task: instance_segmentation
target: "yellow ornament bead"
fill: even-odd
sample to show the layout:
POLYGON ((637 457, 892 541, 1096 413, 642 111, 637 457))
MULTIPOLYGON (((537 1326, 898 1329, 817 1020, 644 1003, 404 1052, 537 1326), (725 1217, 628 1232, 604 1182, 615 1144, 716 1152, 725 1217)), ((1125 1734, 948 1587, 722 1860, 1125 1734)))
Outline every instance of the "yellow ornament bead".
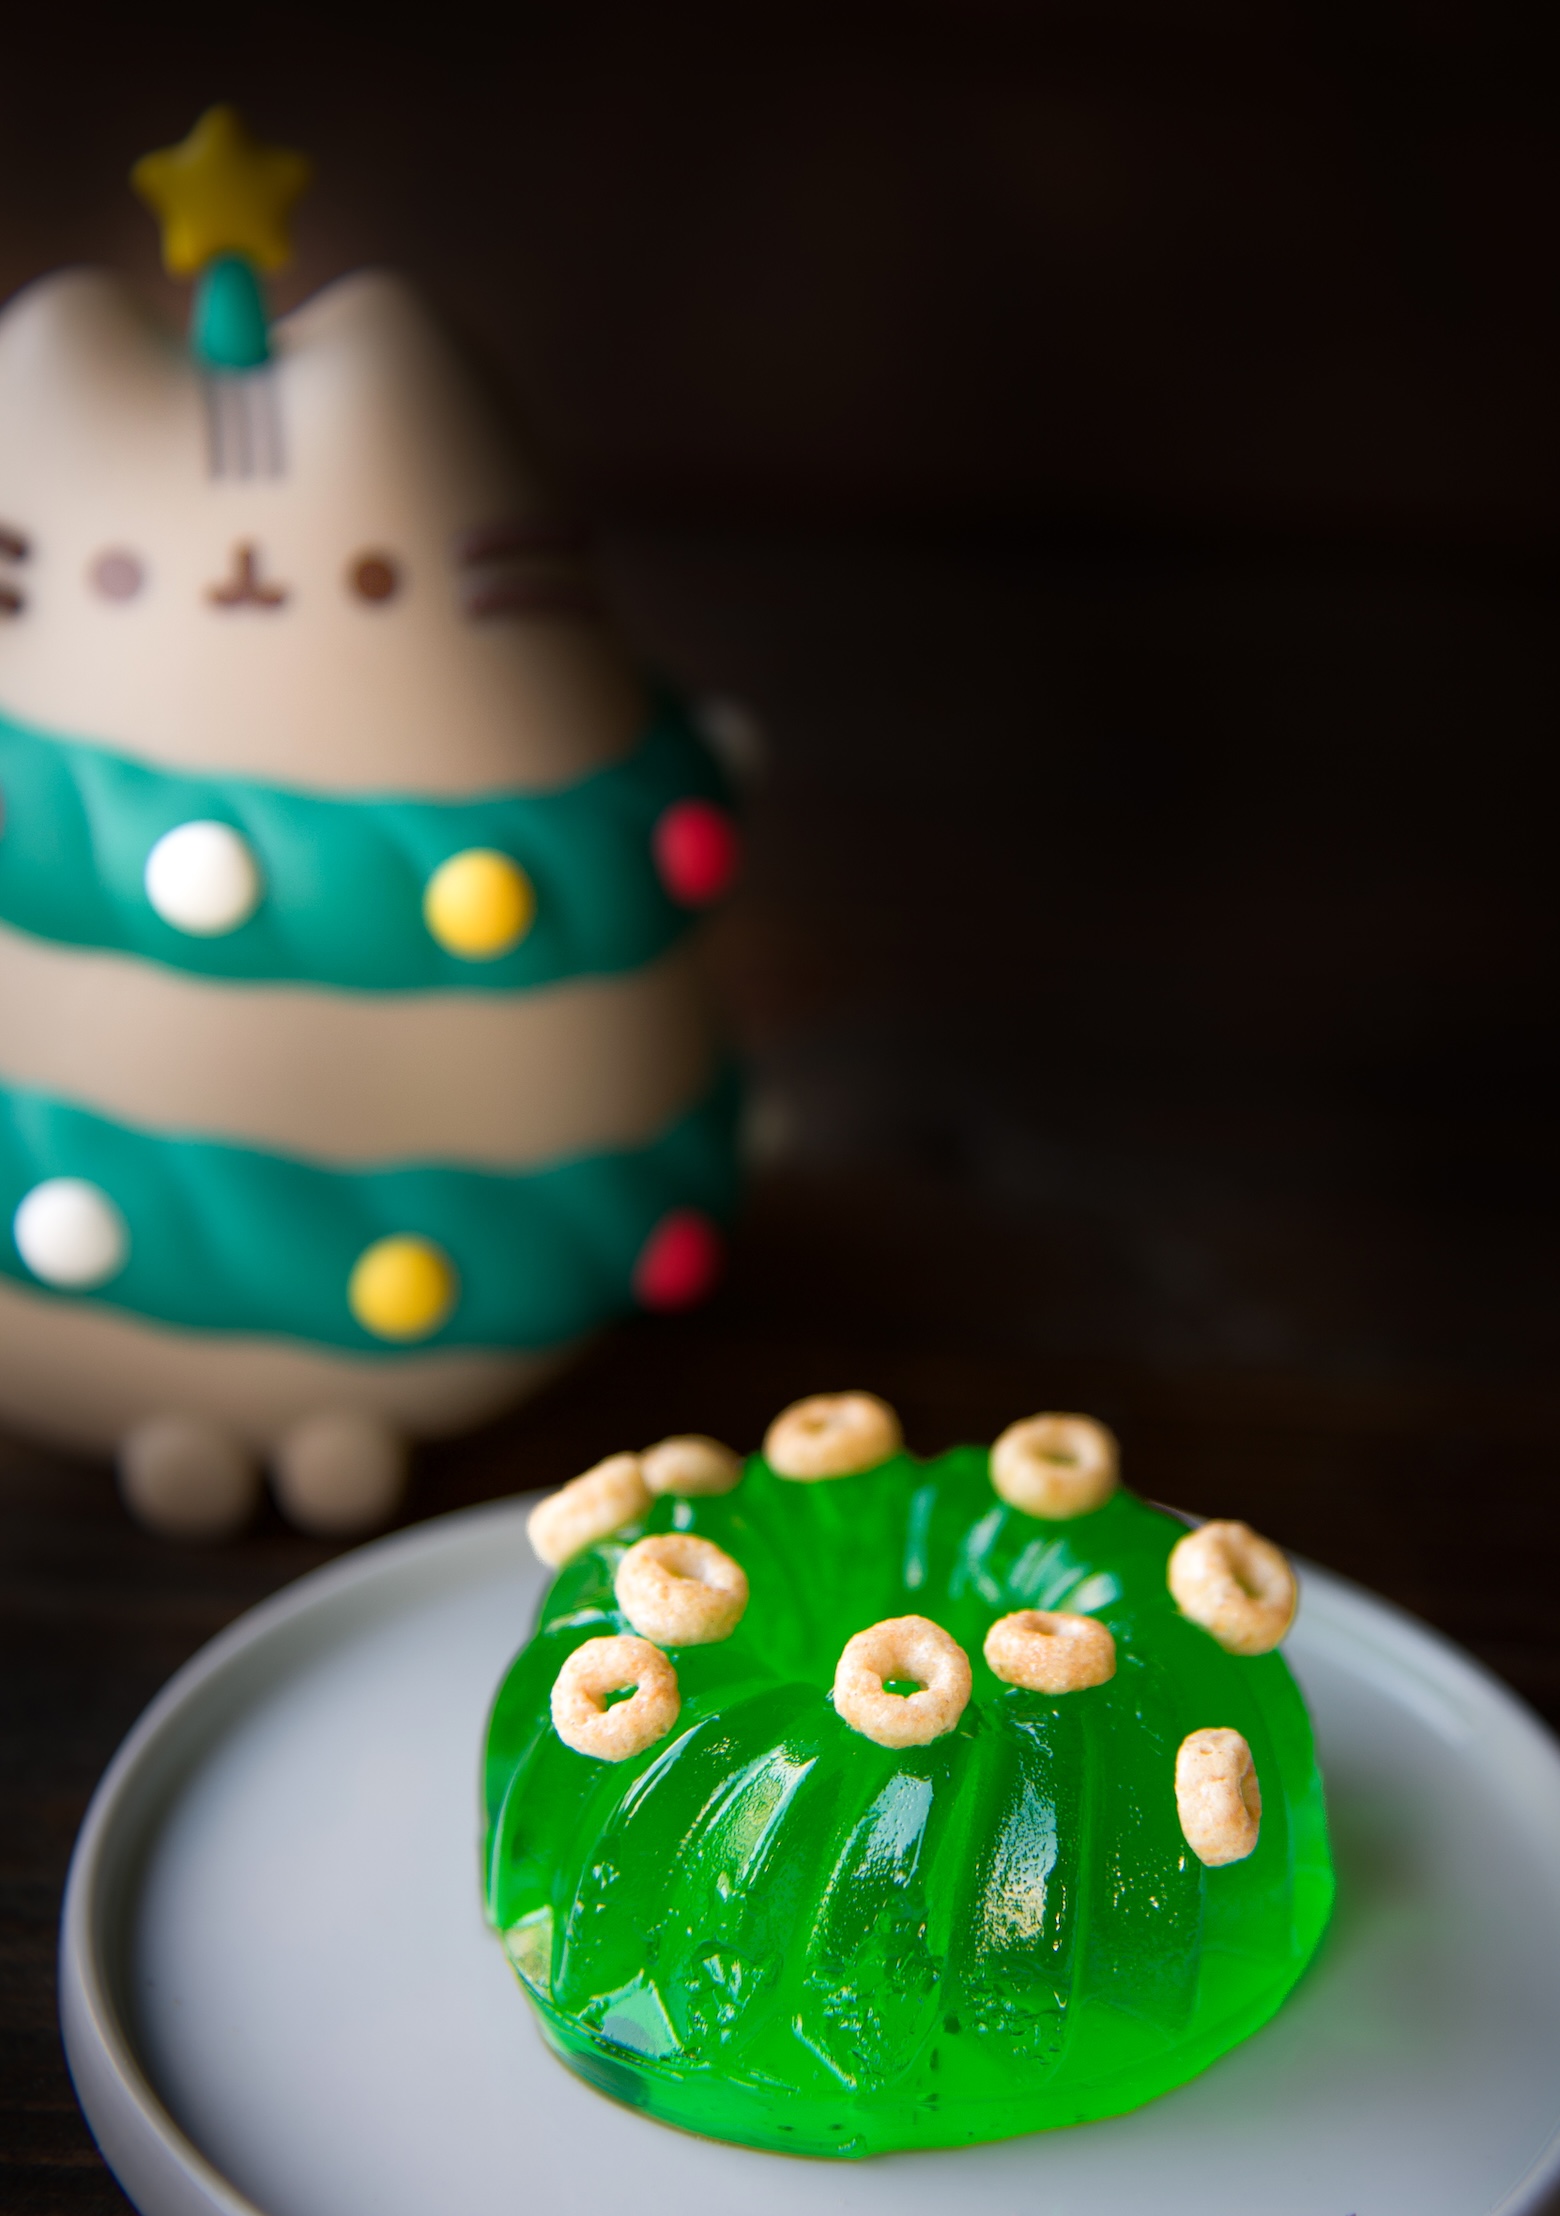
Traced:
POLYGON ((508 952, 527 934, 535 915, 536 897, 529 876, 507 855, 492 849, 470 849, 452 856, 439 866, 427 883, 423 905, 424 919, 433 938, 450 952, 470 960, 494 959, 508 952))
POLYGON ((412 1234, 386 1237, 366 1248, 353 1267, 348 1289, 349 1304, 356 1321, 378 1338, 411 1342, 432 1335, 450 1315, 458 1290, 458 1276, 448 1256, 435 1243, 412 1234))

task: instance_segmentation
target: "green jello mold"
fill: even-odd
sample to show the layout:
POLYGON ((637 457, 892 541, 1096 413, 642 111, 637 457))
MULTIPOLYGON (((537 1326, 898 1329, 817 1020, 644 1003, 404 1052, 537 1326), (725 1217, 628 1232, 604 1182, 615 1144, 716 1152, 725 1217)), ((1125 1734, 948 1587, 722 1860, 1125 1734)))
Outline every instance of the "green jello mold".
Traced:
POLYGON ((496 1698, 487 1741, 486 1906, 556 2053, 591 2084, 671 2125, 755 2147, 830 2157, 968 2144, 1104 2117, 1133 2108, 1195 2075, 1274 2014, 1315 1951, 1334 1898, 1323 1802, 1305 1704, 1278 1654, 1236 1658, 1180 1613, 1167 1588, 1167 1560, 1184 1527, 1126 1491, 1069 1522, 1043 1522, 996 1498, 986 1449, 961 1448, 927 1462, 903 1454, 864 1473, 808 1484, 784 1479, 756 1455, 730 1494, 656 1501, 647 1515, 567 1564, 496 1698), (682 1709, 669 1733, 630 1759, 610 1763, 573 1751, 554 1731, 548 1698, 563 1661, 589 1639, 633 1631, 614 1599, 613 1574, 631 1542, 667 1530, 697 1532, 743 1565, 751 1598, 737 1629, 719 1644, 670 1648, 682 1709), (874 1622, 914 1613, 939 1623, 970 1657, 974 1691, 955 1729, 931 1743, 893 1751, 847 1727, 830 1696, 843 1643, 874 1622), (1261 1834, 1247 1859, 1205 1869, 1182 1836, 1174 1777, 1180 1742, 1203 1727, 1232 1727, 1248 1742, 1262 1790, 1261 1834), (1107 1683, 1053 1697, 1000 1683, 981 1654, 993 1620, 1018 1608, 1092 1614, 1115 1636, 1117 1672, 1107 1683))

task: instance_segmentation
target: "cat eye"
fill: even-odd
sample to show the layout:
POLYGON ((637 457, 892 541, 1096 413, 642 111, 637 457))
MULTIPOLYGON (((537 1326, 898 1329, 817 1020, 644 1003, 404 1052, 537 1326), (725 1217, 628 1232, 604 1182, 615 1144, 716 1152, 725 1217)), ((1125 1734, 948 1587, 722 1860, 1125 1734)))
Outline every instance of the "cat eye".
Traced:
POLYGON ((110 549, 98 555, 90 566, 89 579, 94 591, 109 601, 122 602, 134 598, 144 586, 146 575, 144 565, 136 555, 124 549, 110 549))
POLYGON ((349 587, 359 597, 371 603, 383 603, 396 595, 401 583, 399 567, 391 557, 381 553, 369 553, 359 556, 351 565, 348 572, 349 587))

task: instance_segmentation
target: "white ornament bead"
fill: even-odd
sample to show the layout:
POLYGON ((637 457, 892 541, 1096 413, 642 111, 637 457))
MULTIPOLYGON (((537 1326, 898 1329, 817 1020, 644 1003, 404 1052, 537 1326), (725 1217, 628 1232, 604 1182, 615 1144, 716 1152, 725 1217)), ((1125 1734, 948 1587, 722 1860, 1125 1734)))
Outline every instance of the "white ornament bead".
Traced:
POLYGON ((179 826, 159 838, 148 856, 144 876, 146 895, 155 912, 172 927, 194 936, 219 936, 238 928, 254 912, 262 896, 264 880, 248 842, 228 824, 199 819, 179 826))
POLYGON ((12 1234, 17 1250, 32 1273, 46 1284, 83 1291, 101 1284, 119 1273, 129 1254, 129 1234, 119 1210, 99 1187, 82 1179, 63 1177, 42 1181, 25 1196, 13 1217, 12 1234))

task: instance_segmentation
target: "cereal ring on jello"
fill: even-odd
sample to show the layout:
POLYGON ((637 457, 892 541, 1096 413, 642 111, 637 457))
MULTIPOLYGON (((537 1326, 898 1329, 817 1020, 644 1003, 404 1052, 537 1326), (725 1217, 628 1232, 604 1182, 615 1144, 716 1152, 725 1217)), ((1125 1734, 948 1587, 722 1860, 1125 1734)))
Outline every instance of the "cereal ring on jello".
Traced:
POLYGON ((1188 1845, 1206 1867, 1218 1867, 1247 1858, 1258 1843, 1262 1804, 1258 1779, 1248 1743, 1238 1731, 1223 1726, 1196 1730, 1183 1739, 1176 1758, 1175 1787, 1179 1820, 1188 1845))
POLYGON ((860 1390, 809 1396, 788 1406, 769 1426, 763 1446, 764 1457, 779 1476, 799 1480, 814 1480, 856 1474, 879 1465, 901 1450, 904 1436, 894 1408, 872 1393, 860 1390))
POLYGON ((645 1537, 626 1550, 613 1581, 618 1605, 638 1632, 664 1646, 712 1645, 729 1637, 746 1610, 749 1594, 747 1577, 739 1564, 715 1543, 686 1532, 671 1532, 645 1537))
POLYGON ((1227 1652, 1245 1657, 1268 1653, 1280 1643, 1293 1622, 1299 1596, 1294 1573, 1280 1549, 1240 1521, 1211 1521, 1182 1537, 1170 1554, 1166 1572, 1170 1591, 1182 1613, 1208 1631, 1227 1652))
POLYGON ((527 1531, 534 1552, 551 1567, 559 1568, 589 1547, 647 1513, 652 1501, 637 1453, 623 1452, 610 1456, 572 1480, 537 1505, 528 1518, 527 1531))
POLYGON ((970 1699, 972 1672, 965 1651, 944 1629, 923 1616, 910 1615, 881 1621, 848 1640, 836 1669, 833 1691, 835 1708, 851 1728, 883 1747, 898 1748, 927 1744, 954 1729, 970 1699), (886 1689, 892 1680, 914 1681, 919 1689, 905 1696, 886 1689))
POLYGON ((1116 1673, 1115 1639, 1106 1624, 1079 1613, 1021 1610, 999 1618, 987 1634, 982 1648, 986 1662, 998 1679, 1014 1686, 1054 1694, 1087 1689, 1105 1683, 1116 1673))
POLYGON ((734 1489, 742 1477, 743 1459, 721 1442, 704 1434, 673 1435, 644 1450, 640 1458, 643 1476, 652 1494, 692 1497, 720 1494, 734 1489))
POLYGON ((992 1486, 1005 1501, 1030 1515, 1047 1520, 1066 1520, 1092 1513, 1116 1491, 1119 1481, 1118 1443, 1107 1427, 1084 1415, 1044 1413, 1013 1423, 1001 1434, 991 1449, 990 1465, 992 1486))
POLYGON ((669 1733, 680 1714, 680 1696, 675 1668, 658 1648, 642 1638, 619 1635, 589 1639, 572 1652, 560 1668, 550 1696, 551 1718, 559 1737, 576 1752, 609 1762, 628 1760, 669 1733), (631 1698, 606 1706, 608 1695, 633 1687, 631 1698))

